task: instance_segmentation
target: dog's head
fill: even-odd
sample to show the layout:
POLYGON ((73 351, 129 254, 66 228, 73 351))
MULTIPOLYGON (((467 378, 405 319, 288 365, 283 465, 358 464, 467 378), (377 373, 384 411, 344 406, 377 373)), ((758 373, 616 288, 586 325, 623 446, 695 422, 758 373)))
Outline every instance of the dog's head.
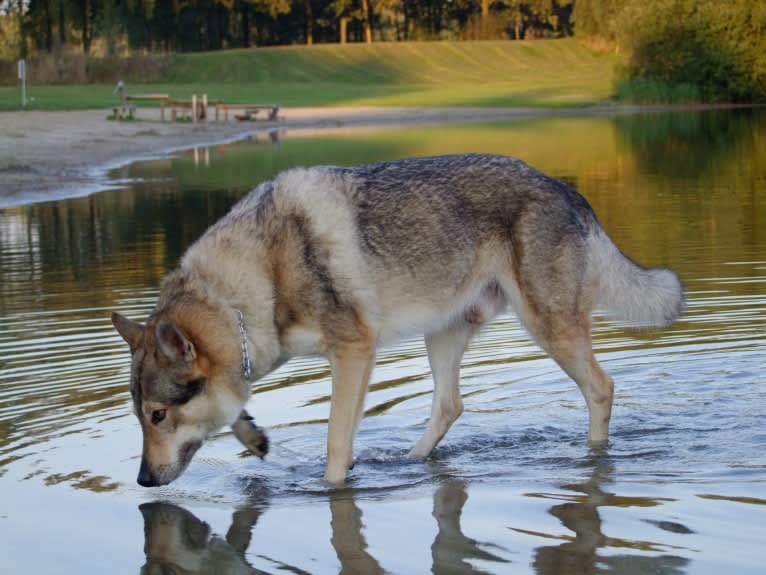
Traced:
POLYGON ((132 358, 130 389, 136 414, 143 432, 143 448, 141 465, 137 480, 141 486, 157 486, 166 484, 177 478, 185 469, 206 438, 216 430, 235 421, 247 398, 246 393, 232 380, 236 378, 216 361, 200 337, 201 331, 192 323, 183 326, 175 319, 153 315, 145 326, 116 313, 112 313, 112 323, 131 348, 132 358))

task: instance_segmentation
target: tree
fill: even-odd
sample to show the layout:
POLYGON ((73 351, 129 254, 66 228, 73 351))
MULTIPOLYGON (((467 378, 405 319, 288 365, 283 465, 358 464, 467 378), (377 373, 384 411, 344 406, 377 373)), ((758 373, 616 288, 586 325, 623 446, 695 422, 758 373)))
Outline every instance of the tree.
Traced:
POLYGON ((19 37, 19 58, 24 59, 27 57, 26 30, 25 13, 25 9, 23 0, 17 0, 15 8, 17 13, 19 37))
POLYGON ((586 36, 598 36, 610 40, 614 40, 616 36, 616 18, 625 2, 621 0, 578 0, 574 3, 573 20, 578 34, 586 36))
POLYGON ((30 0, 28 4, 26 22, 26 27, 39 32, 33 35, 36 47, 44 50, 49 53, 53 51, 53 21, 52 0, 30 0))
POLYGON ((106 55, 110 57, 116 55, 118 40, 121 32, 118 15, 119 5, 116 1, 104 0, 102 4, 96 24, 98 34, 105 39, 106 55))
POLYGON ((176 48, 176 35, 175 31, 178 24, 178 16, 174 0, 155 0, 153 16, 151 20, 151 35, 157 47, 165 51, 170 51, 176 48))
MULTIPOLYGON (((571 19, 573 0, 0 0, 0 4, 15 22, 13 38, 21 55, 33 50, 50 52, 67 43, 79 44, 83 53, 99 55, 102 46, 106 55, 118 54, 124 51, 193 51, 275 44, 336 42, 347 28, 350 41, 447 39, 470 38, 523 38, 572 34, 571 19)), ((594 15, 606 5, 618 5, 618 0, 578 0, 580 22, 599 21, 594 15)), ((647 0, 651 3, 676 0, 647 0)))
POLYGON ((97 0, 80 0, 74 4, 79 8, 80 24, 80 28, 82 36, 82 47, 85 54, 89 55, 94 35, 94 23, 97 14, 96 5, 97 0))
POLYGON ((63 47, 66 43, 67 39, 66 28, 66 23, 65 8, 67 0, 57 0, 58 30, 58 46, 63 47))
POLYGON ((306 26, 306 45, 311 45, 314 43, 313 24, 314 17, 313 14, 313 9, 311 0, 303 0, 305 18, 306 26))
MULTIPOLYGON (((359 23, 361 26, 360 30, 365 43, 372 43, 373 39, 373 26, 372 21, 374 16, 372 0, 332 0, 330 5, 336 16, 339 22, 339 28, 345 25, 340 23, 349 20, 359 23)), ((341 31, 341 42, 343 42, 343 34, 341 31)))
POLYGON ((373 42, 372 27, 372 12, 370 6, 371 0, 361 0, 361 11, 363 23, 364 33, 365 42, 369 44, 373 42))

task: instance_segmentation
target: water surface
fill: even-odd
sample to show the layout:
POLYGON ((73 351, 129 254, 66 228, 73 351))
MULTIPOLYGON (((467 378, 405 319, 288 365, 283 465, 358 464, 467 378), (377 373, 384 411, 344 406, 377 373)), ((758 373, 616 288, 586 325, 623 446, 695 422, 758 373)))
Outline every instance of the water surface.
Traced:
POLYGON ((761 573, 766 531, 766 113, 741 111, 522 121, 505 124, 278 134, 124 167, 112 174, 125 188, 88 197, 0 210, 0 479, 1 573, 71 573, 98 569, 112 573, 164 572, 373 573, 686 573, 761 573), (681 275, 688 290, 688 313, 670 330, 635 334, 597 319, 593 339, 599 360, 617 382, 611 444, 605 452, 591 452, 586 445, 587 413, 576 386, 530 341, 510 314, 493 323, 473 342, 464 359, 462 392, 467 410, 427 462, 406 462, 402 457, 421 434, 430 409, 431 380, 422 341, 410 340, 380 352, 356 446, 356 462, 347 490, 329 491, 322 483, 330 381, 326 361, 299 357, 254 385, 249 409, 270 432, 273 450, 264 462, 245 455, 230 433, 222 433, 200 451, 185 474, 169 487, 147 490, 135 485, 142 441, 128 395, 129 351, 107 321, 111 309, 142 319, 153 307, 160 280, 189 244, 251 187, 290 166, 328 163, 345 165, 410 156, 471 151, 511 154, 574 186, 590 200, 604 227, 625 252, 646 265, 670 266, 681 275))

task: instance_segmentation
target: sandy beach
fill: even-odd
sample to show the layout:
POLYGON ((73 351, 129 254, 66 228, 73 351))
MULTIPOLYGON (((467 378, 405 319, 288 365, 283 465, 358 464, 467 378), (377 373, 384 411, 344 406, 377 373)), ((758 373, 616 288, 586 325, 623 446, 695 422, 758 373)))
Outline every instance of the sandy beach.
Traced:
POLYGON ((137 160, 164 155, 183 149, 241 139, 256 133, 277 129, 290 131, 305 130, 315 131, 386 126, 511 120, 544 116, 598 115, 668 110, 668 106, 644 107, 607 105, 599 107, 551 109, 523 108, 290 108, 281 110, 279 121, 209 121, 197 123, 183 123, 160 120, 158 108, 139 108, 136 122, 107 121, 108 110, 50 112, 36 111, 0 113, 0 207, 46 200, 65 196, 86 195, 104 189, 106 184, 104 176, 108 169, 137 160))
MULTIPOLYGON (((596 109, 582 110, 552 110, 497 108, 302 108, 281 110, 279 121, 211 121, 192 123, 160 121, 158 109, 140 108, 137 113, 138 120, 130 122, 108 121, 106 110, 52 112, 34 111, 0 113, 0 206, 14 205, 65 196, 86 195, 104 188, 103 174, 110 168, 144 158, 155 157, 183 149, 241 139, 258 132, 273 130, 318 130, 412 124, 504 120, 554 114, 597 113, 596 109)), ((614 108, 600 109, 605 112, 614 108)))

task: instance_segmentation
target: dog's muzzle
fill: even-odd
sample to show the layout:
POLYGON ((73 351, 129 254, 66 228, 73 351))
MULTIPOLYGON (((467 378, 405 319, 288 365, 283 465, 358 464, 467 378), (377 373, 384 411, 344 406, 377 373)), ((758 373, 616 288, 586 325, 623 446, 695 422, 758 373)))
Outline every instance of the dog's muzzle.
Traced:
POLYGON ((142 461, 137 480, 138 484, 144 487, 152 487, 161 485, 158 479, 144 461, 142 461))
POLYGON ((168 484, 177 478, 186 468, 194 455, 202 445, 202 441, 197 440, 193 440, 184 444, 179 451, 179 460, 177 466, 162 465, 154 469, 149 466, 143 458, 137 479, 137 483, 144 487, 154 487, 168 484))

